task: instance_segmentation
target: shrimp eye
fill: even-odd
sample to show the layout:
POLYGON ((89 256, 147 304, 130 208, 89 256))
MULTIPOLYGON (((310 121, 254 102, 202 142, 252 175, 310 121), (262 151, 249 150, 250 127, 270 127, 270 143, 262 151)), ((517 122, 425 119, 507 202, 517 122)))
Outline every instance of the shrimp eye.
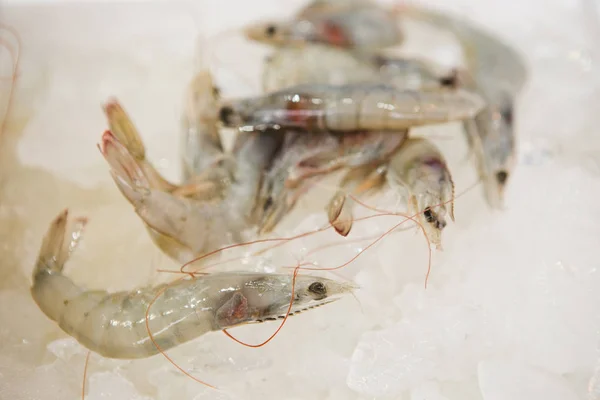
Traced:
POLYGON ((314 282, 308 287, 308 291, 319 296, 319 298, 325 298, 327 293, 327 291, 326 287, 323 283, 319 282, 314 282))
POLYGON ((457 87, 459 83, 457 74, 452 74, 447 76, 441 77, 439 81, 441 86, 452 89, 457 87))
POLYGON ((508 106, 501 110, 501 116, 509 127, 513 125, 513 112, 512 107, 508 106))
POLYGON ((276 26, 272 25, 269 25, 266 29, 266 35, 270 37, 274 36, 277 30, 276 26))
POLYGON ((430 223, 434 222, 435 220, 435 218, 430 208, 426 208, 423 213, 427 222, 430 223))
POLYGON ((266 211, 272 207, 273 203, 273 199, 270 195, 265 201, 264 205, 263 206, 263 211, 266 211))
POLYGON ((229 106, 225 106, 220 109, 219 113, 219 117, 222 122, 226 125, 229 125, 231 122, 231 118, 234 114, 234 110, 229 106))
POLYGON ((496 174, 496 178, 499 184, 500 183, 502 186, 506 182, 508 177, 508 173, 505 171, 498 171, 496 174))

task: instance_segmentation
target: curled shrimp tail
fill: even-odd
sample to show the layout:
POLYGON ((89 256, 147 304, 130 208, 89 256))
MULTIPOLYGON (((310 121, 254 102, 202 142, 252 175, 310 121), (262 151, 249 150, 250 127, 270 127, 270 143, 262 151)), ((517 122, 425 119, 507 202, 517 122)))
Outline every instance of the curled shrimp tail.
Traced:
POLYGON ((146 159, 145 147, 138 131, 127 113, 116 99, 112 97, 103 107, 106 116, 109 124, 110 131, 116 138, 126 149, 129 154, 131 154, 150 182, 151 186, 162 190, 169 191, 173 190, 175 186, 164 178, 161 175, 146 159))
POLYGON ((31 291, 32 296, 42 312, 49 318, 57 322, 60 318, 60 314, 67 300, 80 294, 82 290, 69 279, 62 275, 64 265, 82 237, 83 230, 87 222, 87 218, 77 218, 69 223, 68 218, 68 211, 64 210, 52 222, 43 240, 34 270, 31 291))
POLYGON ((199 207, 199 203, 153 187, 144 172, 124 146, 118 141, 110 131, 106 131, 103 135, 100 150, 110 166, 113 179, 121 192, 134 208, 138 215, 149 228, 151 236, 161 249, 170 256, 180 261, 185 262, 189 260, 192 254, 198 253, 204 245, 206 238, 207 213, 212 210, 214 215, 219 211, 218 207, 205 212, 193 212, 199 207))
POLYGON ((111 174, 117 186, 124 196, 134 205, 139 201, 141 196, 144 191, 150 190, 150 183, 143 171, 137 163, 134 157, 128 150, 115 136, 111 131, 105 131, 102 137, 102 141, 100 146, 100 150, 106 160, 109 164, 111 169, 111 174))
POLYGON ((110 129, 113 134, 128 150, 137 160, 145 160, 145 148, 142 140, 137 130, 129 117, 116 98, 111 98, 103 105, 103 109, 108 121, 110 129))
POLYGON ((83 230, 87 222, 87 218, 78 218, 74 220, 72 224, 68 225, 68 210, 64 210, 54 219, 43 240, 42 244, 34 272, 34 278, 41 273, 61 272, 70 255, 74 250, 81 239, 83 230))
POLYGON ((353 223, 352 206, 348 203, 352 202, 343 191, 338 191, 331 200, 327 208, 327 212, 329 221, 339 235, 346 237, 350 233, 353 223))

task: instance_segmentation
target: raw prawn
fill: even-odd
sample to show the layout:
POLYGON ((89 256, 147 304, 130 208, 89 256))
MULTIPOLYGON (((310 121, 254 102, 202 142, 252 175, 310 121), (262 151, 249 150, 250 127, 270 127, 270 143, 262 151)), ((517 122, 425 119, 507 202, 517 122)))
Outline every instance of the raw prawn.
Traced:
MULTIPOLYGON (((73 229, 68 229, 68 216, 65 210, 52 223, 43 241, 34 271, 31 292, 34 300, 47 317, 57 322, 61 329, 87 348, 105 357, 121 359, 136 359, 149 357, 159 353, 159 349, 167 350, 197 338, 207 333, 246 324, 284 318, 290 305, 293 279, 292 274, 279 274, 231 272, 202 275, 169 284, 127 292, 109 293, 105 291, 87 291, 78 286, 62 272, 64 265, 80 239, 86 220, 80 217, 74 221, 73 229)), ((332 302, 353 291, 354 285, 324 278, 298 275, 295 280, 294 295, 290 313, 296 313, 332 302)))
POLYGON ((438 249, 442 249, 441 240, 441 233, 447 223, 445 218, 448 213, 454 222, 454 184, 445 160, 438 149, 431 143, 425 139, 417 138, 409 138, 390 160, 387 173, 387 180, 391 187, 408 193, 409 213, 418 214, 418 218, 424 227, 431 242, 435 244, 438 249))
POLYGON ((274 46, 301 45, 308 43, 319 43, 342 48, 370 52, 374 50, 402 44, 404 36, 396 14, 374 2, 366 0, 338 1, 330 1, 318 0, 311 3, 299 12, 293 19, 285 21, 271 21, 255 23, 244 29, 245 36, 249 39, 274 46))
POLYGON ((400 90, 392 85, 379 83, 359 83, 341 86, 312 84, 300 85, 257 97, 233 100, 224 102, 219 112, 221 122, 227 127, 237 127, 244 132, 249 132, 285 129, 298 129, 316 132, 386 131, 398 131, 412 127, 458 121, 472 118, 486 105, 479 95, 462 89, 452 90, 447 89, 431 91, 400 90))

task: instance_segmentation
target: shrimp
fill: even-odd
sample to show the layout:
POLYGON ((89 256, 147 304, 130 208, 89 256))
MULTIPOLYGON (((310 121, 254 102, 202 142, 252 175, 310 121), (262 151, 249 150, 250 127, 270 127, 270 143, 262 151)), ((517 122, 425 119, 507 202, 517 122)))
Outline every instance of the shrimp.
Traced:
POLYGON ((175 260, 184 263, 227 244, 243 241, 243 232, 252 225, 252 216, 263 170, 267 167, 281 140, 279 135, 267 134, 242 135, 235 151, 233 169, 219 173, 212 170, 212 174, 205 179, 194 183, 194 189, 186 197, 177 191, 168 192, 152 187, 143 170, 135 163, 135 159, 119 141, 109 132, 105 132, 102 138, 101 152, 109 164, 114 181, 121 192, 134 207, 136 212, 148 227, 152 238, 160 249, 175 260), (227 176, 227 180, 223 181, 223 175, 227 176))
POLYGON ((508 182, 516 163, 516 139, 514 131, 514 105, 510 96, 496 93, 485 97, 489 99, 489 105, 485 108, 472 119, 463 122, 464 129, 469 143, 475 154, 477 169, 484 188, 484 192, 488 205, 494 209, 501 209, 504 204, 504 193, 508 182))
POLYGON ((262 78, 264 92, 268 93, 301 84, 316 84, 343 85, 359 83, 389 83, 399 89, 420 90, 436 90, 447 85, 449 73, 436 64, 413 58, 355 54, 342 49, 319 44, 310 44, 301 48, 295 47, 286 47, 280 48, 267 58, 262 78))
MULTIPOLYGON (((101 290, 92 291, 84 290, 63 274, 63 267, 80 239, 86 222, 85 218, 76 218, 71 225, 68 220, 68 212, 64 211, 55 218, 43 240, 33 274, 31 295, 43 313, 50 319, 56 322, 63 331, 77 340, 80 344, 104 357, 118 359, 134 359, 147 358, 195 339, 207 333, 247 324, 279 319, 285 317, 291 302, 293 279, 292 274, 231 272, 200 275, 187 280, 126 292, 109 293, 101 290)), ((330 303, 353 291, 354 285, 324 278, 298 275, 295 280, 294 293, 290 314, 296 313, 330 303)))
POLYGON ((326 209, 329 221, 336 231, 343 236, 347 236, 352 228, 353 222, 353 205, 354 201, 346 195, 349 193, 353 196, 359 196, 367 193, 371 191, 380 189, 385 181, 385 175, 387 171, 387 165, 374 163, 356 167, 347 172, 340 184, 340 189, 331 199, 326 209))
POLYGON ((305 7, 292 20, 260 22, 248 26, 243 30, 246 37, 252 40, 273 46, 300 45, 308 43, 320 43, 341 48, 369 52, 386 47, 397 46, 403 43, 404 35, 395 14, 374 2, 363 0, 356 0, 340 2, 317 0, 305 7))
POLYGON ((262 207, 262 216, 259 225, 261 234, 271 232, 278 223, 295 205, 298 198, 305 192, 319 179, 330 173, 345 168, 349 168, 376 163, 394 153, 405 139, 406 134, 402 132, 395 134, 378 132, 331 134, 318 134, 291 132, 287 132, 281 149, 266 176, 262 187, 258 202, 262 207))
POLYGON ((223 160, 225 156, 218 128, 218 112, 219 90, 213 82, 212 75, 207 71, 200 71, 193 79, 188 89, 186 105, 186 111, 183 117, 183 155, 182 160, 184 181, 200 175, 223 160))
POLYGON ((442 155, 434 145, 425 139, 417 138, 409 138, 389 161, 387 176, 387 181, 392 188, 408 192, 409 213, 418 214, 418 218, 424 227, 429 239, 440 250, 442 249, 441 240, 441 233, 447 223, 445 217, 447 213, 454 222, 454 184, 450 172, 442 155))
POLYGON ((518 51, 504 43, 496 37, 466 19, 435 11, 435 10, 406 4, 402 6, 402 18, 410 18, 418 20, 440 29, 448 31, 457 38, 465 52, 466 63, 470 72, 474 75, 475 81, 480 82, 486 81, 494 83, 495 87, 516 95, 521 89, 527 79, 528 73, 522 56, 518 51))
POLYGON ((514 129, 514 101, 527 79, 527 68, 520 54, 497 38, 465 20, 429 10, 407 6, 404 12, 405 16, 416 18, 445 29, 454 34, 460 42, 465 52, 468 71, 462 71, 459 76, 463 86, 480 94, 485 100, 487 106, 473 119, 463 122, 467 137, 476 155, 479 174, 482 181, 487 201, 492 208, 502 208, 505 189, 516 161, 516 141, 514 129))
POLYGON ((462 89, 429 91, 400 90, 392 85, 380 83, 360 83, 341 86, 316 84, 299 85, 258 97, 233 100, 224 102, 219 112, 221 122, 228 127, 237 127, 244 132, 260 132, 268 130, 291 129, 309 130, 313 132, 398 131, 412 127, 458 121, 472 118, 486 105, 479 95, 462 89))

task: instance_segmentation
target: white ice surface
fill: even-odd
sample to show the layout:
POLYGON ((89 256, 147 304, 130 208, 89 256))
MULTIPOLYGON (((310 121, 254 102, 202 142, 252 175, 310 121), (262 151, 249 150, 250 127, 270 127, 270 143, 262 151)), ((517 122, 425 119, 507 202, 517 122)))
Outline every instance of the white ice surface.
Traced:
MULTIPOLYGON (((258 399, 545 400, 600 399, 600 312, 600 263, 595 254, 600 234, 598 203, 600 196, 600 113, 600 55, 598 15, 593 1, 557 0, 504 1, 483 0, 425 1, 421 3, 468 15, 525 53, 532 74, 518 104, 519 160, 507 194, 507 210, 495 214, 486 210, 479 186, 456 201, 457 222, 445 229, 443 253, 436 254, 428 287, 422 287, 427 259, 423 238, 409 231, 390 236, 338 274, 361 285, 356 296, 291 318, 275 340, 260 349, 243 348, 219 333, 210 334, 168 353, 183 369, 221 389, 218 393, 185 377, 160 356, 134 361, 114 361, 92 355, 87 380, 87 399, 258 399)), ((257 79, 265 49, 230 36, 215 43, 201 39, 263 17, 290 14, 301 1, 258 1, 246 2, 211 1, 6 7, 2 11, 2 22, 14 26, 22 36, 23 50, 18 87, 7 130, 0 146, 0 399, 70 399, 79 397, 86 351, 40 312, 29 296, 30 275, 42 236, 52 218, 65 206, 91 219, 84 240, 65 271, 85 288, 127 289, 167 279, 155 269, 177 267, 153 246, 134 212, 115 189, 96 144, 106 126, 100 106, 110 96, 118 96, 142 133, 150 160, 170 179, 179 178, 179 119, 185 87, 195 67, 209 60, 227 94, 244 94, 257 88, 247 81, 257 79)), ((460 193, 477 179, 463 142, 457 125, 436 127, 437 143, 448 157, 460 193)), ((380 233, 398 221, 390 217, 357 223, 343 246, 326 249, 317 257, 321 266, 337 266, 366 246, 351 240, 380 233)), ((312 249, 340 240, 331 233, 301 239, 238 267, 259 270, 276 265, 288 265, 312 249)), ((324 225, 323 196, 306 197, 276 234, 285 236, 324 225)), ((411 38, 406 51, 422 53, 447 64, 454 62, 455 45, 435 36, 411 38)), ((232 330, 239 338, 254 344, 269 336, 277 326, 269 323, 232 330)), ((383 208, 397 204, 392 192, 368 201, 383 208)), ((0 72, 5 73, 7 54, 0 52, 0 72)), ((321 196, 332 191, 322 187, 321 196)))

